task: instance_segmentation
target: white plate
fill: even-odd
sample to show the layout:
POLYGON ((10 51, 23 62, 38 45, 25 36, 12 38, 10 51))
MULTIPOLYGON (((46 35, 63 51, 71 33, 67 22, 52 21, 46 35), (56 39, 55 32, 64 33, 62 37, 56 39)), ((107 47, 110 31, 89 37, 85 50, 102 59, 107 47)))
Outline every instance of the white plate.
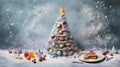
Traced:
POLYGON ((87 62, 87 63, 91 63, 100 62, 104 60, 106 58, 102 55, 100 54, 96 54, 98 55, 98 59, 84 59, 84 55, 86 54, 83 54, 79 56, 80 61, 87 62))

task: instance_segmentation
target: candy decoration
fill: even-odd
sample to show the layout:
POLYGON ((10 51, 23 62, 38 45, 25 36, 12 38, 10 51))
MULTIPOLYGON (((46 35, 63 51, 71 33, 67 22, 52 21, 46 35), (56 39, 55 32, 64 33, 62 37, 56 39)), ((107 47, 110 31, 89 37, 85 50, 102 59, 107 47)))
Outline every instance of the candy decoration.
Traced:
POLYGON ((57 32, 61 35, 63 34, 63 31, 61 30, 57 32))
POLYGON ((28 52, 24 52, 24 57, 28 57, 29 55, 29 53, 28 52))
POLYGON ((57 24, 57 28, 61 28, 63 26, 61 24, 57 24))
POLYGON ((64 47, 64 44, 60 44, 59 47, 62 48, 64 47))
POLYGON ((60 56, 62 55, 62 51, 60 50, 61 51, 57 51, 57 55, 60 56))
POLYGON ((32 51, 29 52, 29 57, 32 58, 34 58, 35 53, 32 51))

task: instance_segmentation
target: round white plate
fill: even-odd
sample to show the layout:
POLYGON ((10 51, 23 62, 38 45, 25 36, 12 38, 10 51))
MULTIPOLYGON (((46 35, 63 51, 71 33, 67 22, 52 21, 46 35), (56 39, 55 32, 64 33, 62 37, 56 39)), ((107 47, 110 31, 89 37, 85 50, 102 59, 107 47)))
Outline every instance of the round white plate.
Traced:
POLYGON ((99 56, 98 57, 97 59, 84 59, 84 55, 86 54, 81 54, 83 55, 79 55, 79 60, 84 62, 91 63, 100 62, 104 60, 105 58, 106 57, 100 54, 96 54, 99 56))

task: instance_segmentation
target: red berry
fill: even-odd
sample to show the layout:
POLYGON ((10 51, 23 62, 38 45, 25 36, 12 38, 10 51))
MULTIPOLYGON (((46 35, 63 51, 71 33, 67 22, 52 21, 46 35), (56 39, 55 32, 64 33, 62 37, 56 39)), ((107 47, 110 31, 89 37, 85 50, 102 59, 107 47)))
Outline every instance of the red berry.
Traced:
POLYGON ((52 35, 51 38, 54 39, 55 37, 56 36, 52 35))
POLYGON ((102 52, 102 55, 106 55, 107 53, 106 52, 102 52))
POLYGON ((12 50, 9 50, 9 54, 12 54, 12 50))
POLYGON ((113 56, 113 53, 110 53, 110 56, 113 56))
POLYGON ((24 57, 28 57, 29 55, 28 51, 27 53, 26 51, 24 54, 24 57))
POLYGON ((62 21, 62 24, 65 25, 66 25, 66 21, 62 21))

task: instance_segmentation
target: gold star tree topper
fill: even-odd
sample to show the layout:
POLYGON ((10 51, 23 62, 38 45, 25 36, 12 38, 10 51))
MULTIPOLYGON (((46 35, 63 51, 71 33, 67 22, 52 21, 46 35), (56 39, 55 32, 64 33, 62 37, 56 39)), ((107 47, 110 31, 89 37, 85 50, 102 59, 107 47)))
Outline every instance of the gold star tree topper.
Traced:
POLYGON ((64 7, 60 7, 59 10, 62 14, 64 11, 64 7))

